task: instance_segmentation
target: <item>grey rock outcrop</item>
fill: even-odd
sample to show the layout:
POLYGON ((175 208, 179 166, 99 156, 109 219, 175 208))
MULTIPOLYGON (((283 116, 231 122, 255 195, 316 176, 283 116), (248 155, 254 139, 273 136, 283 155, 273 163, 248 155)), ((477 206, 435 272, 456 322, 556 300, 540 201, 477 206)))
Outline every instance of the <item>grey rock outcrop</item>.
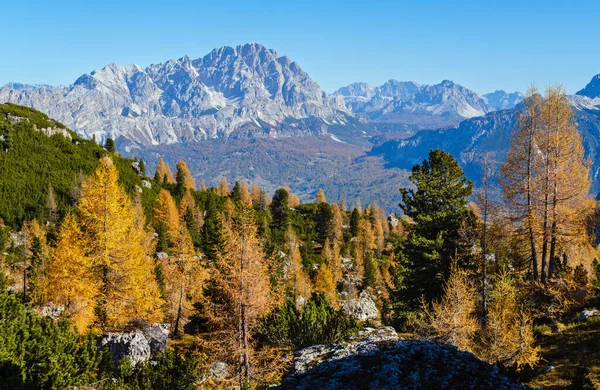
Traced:
POLYGON ((509 389, 528 389, 529 387, 514 383, 500 374, 498 368, 480 360, 470 353, 458 351, 454 346, 411 340, 399 340, 393 329, 383 328, 377 330, 369 329, 346 344, 313 346, 296 352, 291 370, 278 389, 317 389, 326 390, 349 389, 509 389))
POLYGON ((594 309, 587 309, 582 311, 581 311, 578 316, 578 320, 580 321, 584 321, 587 320, 592 317, 600 316, 600 310, 594 309))
POLYGON ((113 361, 114 366, 118 368, 118 363, 125 357, 129 358, 132 365, 135 366, 139 363, 147 361, 151 358, 151 350, 148 341, 141 330, 135 330, 135 331, 123 333, 109 333, 102 336, 99 343, 99 347, 103 348, 107 347, 113 361))
POLYGON ((229 364, 225 362, 216 362, 211 365, 209 375, 210 373, 210 378, 213 379, 219 380, 227 378, 231 375, 231 368, 229 364))
POLYGON ((342 307, 342 311, 347 315, 361 321, 374 320, 379 318, 380 314, 378 309, 375 303, 366 291, 362 291, 357 299, 349 299, 345 301, 342 307))
POLYGON ((140 324, 141 329, 137 329, 127 332, 113 332, 103 335, 98 342, 99 348, 107 348, 112 358, 114 366, 118 367, 119 362, 125 357, 128 357, 133 366, 151 359, 151 357, 164 351, 167 346, 169 330, 170 328, 168 324, 140 324))

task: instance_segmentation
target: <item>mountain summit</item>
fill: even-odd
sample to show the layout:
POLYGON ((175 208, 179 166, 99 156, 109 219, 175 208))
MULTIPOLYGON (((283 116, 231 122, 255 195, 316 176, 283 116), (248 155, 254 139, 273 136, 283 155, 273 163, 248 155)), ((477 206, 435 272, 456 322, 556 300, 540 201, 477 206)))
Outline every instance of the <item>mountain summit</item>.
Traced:
POLYGON ((0 101, 8 101, 33 107, 49 114, 85 136, 122 138, 136 144, 156 145, 248 134, 267 134, 273 137, 302 134, 324 134, 331 125, 345 123, 347 112, 342 99, 329 98, 298 64, 255 42, 234 47, 224 47, 214 50, 204 57, 193 60, 186 56, 144 68, 135 65, 121 66, 113 64, 79 77, 72 85, 65 87, 31 87, 12 84, 0 88, 0 101))
POLYGON ((594 76, 590 82, 588 83, 586 87, 576 93, 576 95, 584 96, 589 98, 591 99, 600 98, 600 74, 594 76))

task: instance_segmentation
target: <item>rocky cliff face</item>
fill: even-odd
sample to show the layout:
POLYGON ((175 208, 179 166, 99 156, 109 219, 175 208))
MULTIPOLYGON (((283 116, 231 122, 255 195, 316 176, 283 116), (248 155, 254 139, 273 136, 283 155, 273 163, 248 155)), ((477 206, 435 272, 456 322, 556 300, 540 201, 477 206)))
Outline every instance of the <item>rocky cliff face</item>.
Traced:
POLYGON ((30 106, 48 114, 84 136, 101 140, 107 137, 120 138, 140 145, 154 145, 235 136, 257 135, 282 136, 312 134, 325 134, 331 125, 345 125, 350 114, 341 99, 328 98, 314 81, 294 62, 259 44, 251 43, 234 47, 223 47, 195 60, 185 57, 150 66, 144 69, 136 65, 122 66, 111 64, 102 69, 82 76, 69 86, 59 88, 10 84, 0 88, 0 100, 30 106))
POLYGON ((373 87, 365 83, 356 83, 340 89, 333 95, 343 97, 347 105, 355 114, 360 115, 375 123, 388 123, 407 125, 413 125, 423 128, 431 128, 454 125, 465 119, 483 115, 494 110, 484 99, 472 91, 451 81, 446 80, 436 85, 422 85, 412 82, 402 82, 395 80, 391 80, 377 87, 373 87))

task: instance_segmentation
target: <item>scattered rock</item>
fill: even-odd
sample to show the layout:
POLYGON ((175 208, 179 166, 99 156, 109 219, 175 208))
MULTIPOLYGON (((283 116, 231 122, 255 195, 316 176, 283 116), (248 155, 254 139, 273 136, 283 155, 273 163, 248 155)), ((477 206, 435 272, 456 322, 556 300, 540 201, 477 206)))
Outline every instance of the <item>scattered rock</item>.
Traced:
POLYGON ((50 302, 49 304, 41 307, 40 310, 40 315, 43 317, 47 317, 53 320, 59 319, 61 315, 65 310, 64 306, 60 305, 55 305, 54 303, 50 302))
POLYGON ((141 175, 142 173, 139 162, 135 161, 131 163, 133 169, 136 174, 141 175))
POLYGON ((113 332, 102 335, 98 343, 100 348, 108 347, 109 352, 112 358, 114 367, 118 367, 119 361, 127 356, 134 367, 139 363, 147 361, 152 357, 166 350, 170 326, 169 324, 154 324, 152 325, 141 322, 133 325, 140 328, 125 332, 113 332))
POLYGON ((170 332, 170 324, 146 324, 142 330, 143 333, 150 346, 151 354, 155 355, 162 352, 166 349, 168 341, 168 337, 170 332))
POLYGON ((580 321, 584 321, 592 317, 596 316, 600 316, 600 311, 596 309, 586 309, 579 313, 578 318, 580 321))
POLYGON ((210 375, 211 379, 218 379, 216 380, 224 379, 230 376, 230 372, 231 370, 229 364, 225 362, 216 362, 214 363, 213 363, 210 369, 210 375))
POLYGON ((152 187, 151 183, 147 180, 142 180, 141 182, 143 187, 148 188, 152 188, 152 187))
POLYGON ((363 291, 360 294, 358 299, 351 299, 346 301, 342 306, 342 310, 345 314, 350 316, 360 321, 364 321, 378 319, 380 315, 379 311, 377 307, 367 292, 363 291))
POLYGON ((158 252, 157 251, 156 256, 159 260, 164 260, 168 259, 169 255, 165 252, 158 252))
POLYGON ((120 333, 108 333, 102 336, 99 342, 99 347, 102 348, 107 347, 112 358, 114 367, 118 367, 119 362, 125 357, 128 357, 131 363, 134 367, 139 363, 147 361, 151 358, 151 349, 148 341, 141 330, 130 331, 132 332, 120 333))

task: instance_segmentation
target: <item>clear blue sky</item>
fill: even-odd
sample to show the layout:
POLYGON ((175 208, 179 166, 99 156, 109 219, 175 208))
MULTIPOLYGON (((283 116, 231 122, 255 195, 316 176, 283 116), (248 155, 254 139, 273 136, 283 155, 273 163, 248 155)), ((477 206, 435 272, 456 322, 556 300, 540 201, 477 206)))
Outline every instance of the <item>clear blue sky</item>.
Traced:
POLYGON ((391 78, 429 83, 450 79, 482 93, 499 89, 524 91, 533 80, 541 87, 560 82, 572 93, 583 87, 596 74, 600 73, 600 1, 540 1, 536 0, 474 1, 294 1, 290 0, 268 1, 115 1, 35 1, 22 0, 3 3, 0 24, 0 85, 10 81, 30 83, 70 84, 79 76, 110 63, 147 65, 186 55, 196 59, 214 48, 253 41, 262 43, 295 60, 328 92, 355 81, 379 84, 391 78))

